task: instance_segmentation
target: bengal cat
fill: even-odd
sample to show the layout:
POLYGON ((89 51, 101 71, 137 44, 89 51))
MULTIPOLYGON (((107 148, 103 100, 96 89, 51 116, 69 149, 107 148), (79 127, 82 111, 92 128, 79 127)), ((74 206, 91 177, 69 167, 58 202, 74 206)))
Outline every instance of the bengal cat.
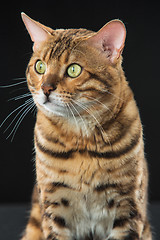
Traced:
POLYGON ((146 161, 144 155, 144 148, 141 122, 133 94, 127 82, 121 65, 122 61, 121 53, 124 47, 126 32, 124 24, 119 20, 112 20, 97 32, 90 31, 85 29, 63 29, 53 30, 29 18, 26 14, 22 13, 22 18, 33 42, 33 53, 26 71, 28 86, 37 107, 37 117, 34 134, 36 158, 36 184, 34 190, 32 207, 30 217, 22 239, 27 240, 152 240, 152 238, 147 216, 147 191, 148 173, 146 161))

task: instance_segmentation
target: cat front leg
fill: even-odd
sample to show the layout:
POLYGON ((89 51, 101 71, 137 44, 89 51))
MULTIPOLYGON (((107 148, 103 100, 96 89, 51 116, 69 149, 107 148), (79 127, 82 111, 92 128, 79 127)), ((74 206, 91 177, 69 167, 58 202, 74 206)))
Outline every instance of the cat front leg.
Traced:
POLYGON ((32 196, 32 206, 29 219, 25 230, 22 236, 21 240, 45 240, 44 237, 41 226, 41 209, 39 203, 38 193, 37 186, 35 185, 32 196))
POLYGON ((59 200, 55 201, 52 199, 53 197, 52 193, 42 191, 42 194, 43 196, 41 200, 42 208, 42 228, 45 239, 46 240, 70 240, 72 239, 70 229, 69 231, 67 221, 64 215, 64 210, 62 206, 60 205, 65 204, 67 204, 67 202, 63 202, 59 200))
POLYGON ((70 231, 63 225, 64 223, 64 219, 60 218, 62 217, 52 219, 52 217, 47 214, 45 214, 43 218, 42 223, 43 233, 45 237, 45 240, 69 240, 71 239, 70 235, 70 231), (57 224, 55 224, 55 219, 56 221, 57 224))
MULTIPOLYGON (((124 232, 121 232, 121 230, 113 231, 108 239, 107 237, 107 240, 145 240, 147 239, 142 239, 137 232, 138 231, 131 230, 131 229, 126 232, 128 233, 124 232)), ((148 240, 150 240, 149 238, 148 240)))
MULTIPOLYGON (((136 212, 136 210, 134 213, 133 209, 126 215, 124 214, 115 218, 112 231, 108 239, 109 240, 152 240, 150 229, 148 227, 149 231, 147 233, 143 234, 144 232, 145 226, 145 222, 141 213, 136 212)), ((127 206, 126 207, 127 209, 127 206)), ((125 210, 124 211, 125 213, 125 210)))

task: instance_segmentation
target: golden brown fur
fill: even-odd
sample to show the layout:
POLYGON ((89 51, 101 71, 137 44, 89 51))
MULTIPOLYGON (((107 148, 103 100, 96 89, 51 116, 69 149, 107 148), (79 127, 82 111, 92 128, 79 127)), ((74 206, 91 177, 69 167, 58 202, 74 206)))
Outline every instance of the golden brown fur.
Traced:
POLYGON ((142 128, 138 110, 131 90, 126 81, 121 64, 123 57, 119 56, 113 62, 109 61, 109 55, 105 56, 89 42, 90 37, 94 36, 93 32, 82 29, 71 29, 67 30, 56 30, 51 33, 46 41, 41 43, 39 48, 35 50, 28 65, 26 73, 29 87, 38 109, 34 137, 35 141, 37 182, 34 190, 33 203, 30 218, 22 240, 88 240, 148 240, 152 239, 147 217, 147 196, 148 174, 146 162, 144 155, 142 128), (54 114, 41 106, 37 100, 43 84, 49 84, 54 80, 55 90, 58 100, 65 104, 64 116, 54 114), (82 73, 76 78, 69 78, 66 74, 66 67, 73 63, 77 63, 83 67, 82 73), (39 58, 47 64, 47 73, 43 75, 38 75, 35 70, 35 63, 39 58))

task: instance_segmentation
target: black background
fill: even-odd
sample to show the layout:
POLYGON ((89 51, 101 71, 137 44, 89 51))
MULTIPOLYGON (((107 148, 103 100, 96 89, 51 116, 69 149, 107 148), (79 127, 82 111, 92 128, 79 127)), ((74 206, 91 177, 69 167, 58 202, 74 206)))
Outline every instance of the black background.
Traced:
MULTIPOLYGON (((130 85, 134 92, 137 103, 139 107, 142 121, 144 127, 145 149, 150 174, 149 195, 150 202, 160 200, 160 157, 159 153, 160 143, 159 139, 160 133, 159 95, 160 67, 160 32, 159 5, 158 1, 104 1, 56 1, 34 1, 30 2, 20 2, 16 5, 14 1, 2 6, 1 5, 0 26, 0 85, 7 85, 17 83, 21 81, 14 78, 25 77, 25 69, 32 52, 32 44, 28 34, 20 18, 20 12, 23 11, 34 19, 53 28, 77 28, 81 27, 97 31, 108 21, 117 18, 121 19, 125 23, 127 30, 127 34, 126 45, 123 54, 124 58, 123 67, 130 85)), ((29 202, 35 178, 35 173, 33 143, 33 133, 35 118, 35 113, 29 113, 25 118, 18 129, 12 143, 10 137, 6 140, 20 116, 19 114, 8 130, 6 130, 18 112, 18 110, 12 114, 0 129, 0 202, 29 202)), ((12 98, 28 92, 26 82, 15 87, 5 88, 0 88, 0 123, 16 108, 25 102, 28 98, 20 100, 8 100, 12 98)))

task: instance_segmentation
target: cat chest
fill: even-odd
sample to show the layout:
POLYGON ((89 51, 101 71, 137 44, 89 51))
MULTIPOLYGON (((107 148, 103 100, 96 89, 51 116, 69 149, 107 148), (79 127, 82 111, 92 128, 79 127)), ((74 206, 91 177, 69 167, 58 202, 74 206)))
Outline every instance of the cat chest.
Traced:
POLYGON ((94 193, 88 193, 88 195, 84 195, 83 200, 81 197, 81 200, 78 205, 76 209, 79 211, 77 213, 76 210, 73 214, 73 219, 75 219, 74 224, 72 227, 74 231, 76 236, 78 239, 91 234, 94 236, 94 239, 103 239, 107 237, 110 233, 112 229, 115 216, 115 209, 110 209, 107 207, 105 194, 102 194, 102 196, 98 196, 93 194, 94 193))
MULTIPOLYGON (((47 169, 47 174, 44 182, 44 178, 41 178, 40 171, 37 171, 39 185, 41 185, 41 179, 43 179, 43 185, 45 182, 45 187, 41 193, 42 198, 42 202, 46 203, 46 208, 47 216, 52 216, 51 224, 53 223, 55 232, 60 233, 66 234, 66 238, 79 240, 85 237, 94 236, 93 240, 94 239, 107 239, 112 230, 115 217, 115 207, 109 208, 108 203, 111 198, 110 193, 105 191, 100 191, 102 192, 95 191, 96 186, 101 183, 106 182, 108 178, 105 171, 102 171, 102 167, 100 170, 97 160, 92 159, 92 161, 83 161, 82 156, 78 162, 78 156, 76 161, 72 161, 72 169, 74 169, 74 174, 71 175, 72 171, 70 169, 70 175, 65 174, 65 175, 56 174, 56 172, 47 169), (56 219, 56 222, 52 221, 56 219), (76 165, 73 163, 76 162, 76 165), (46 184, 47 182, 50 184, 46 184), (59 222, 57 222, 58 218, 59 222)), ((68 170, 67 165, 64 167, 68 170)), ((37 170, 40 168, 37 165, 37 170)), ((68 163, 69 160, 63 164, 68 163)))
MULTIPOLYGON (((106 196, 104 192, 99 196, 90 191, 87 193, 75 191, 64 190, 62 191, 57 191, 56 195, 51 197, 53 197, 52 204, 57 202, 57 206, 53 208, 49 205, 48 209, 52 210, 52 216, 55 216, 51 219, 55 219, 57 215, 63 220, 64 226, 64 231, 67 237, 68 235, 70 239, 84 239, 91 236, 95 239, 106 239, 110 234, 112 229, 115 216, 115 208, 109 208, 107 205, 106 196)), ((63 228, 55 223, 54 228, 56 232, 61 232, 63 228)))

